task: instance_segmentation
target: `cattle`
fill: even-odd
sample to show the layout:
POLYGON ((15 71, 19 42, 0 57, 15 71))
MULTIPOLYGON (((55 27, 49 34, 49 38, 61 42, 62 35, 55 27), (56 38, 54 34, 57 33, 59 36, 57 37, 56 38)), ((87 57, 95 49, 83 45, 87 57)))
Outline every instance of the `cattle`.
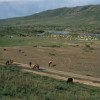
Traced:
POLYGON ((73 83, 73 78, 68 78, 67 81, 67 85, 69 83, 73 83))

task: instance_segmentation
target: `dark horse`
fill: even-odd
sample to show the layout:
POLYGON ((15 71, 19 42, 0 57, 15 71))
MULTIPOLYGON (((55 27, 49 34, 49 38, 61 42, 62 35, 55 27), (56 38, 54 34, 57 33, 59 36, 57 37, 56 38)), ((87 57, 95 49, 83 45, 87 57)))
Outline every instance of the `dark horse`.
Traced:
POLYGON ((7 60, 6 63, 6 65, 13 64, 13 60, 7 60))
POLYGON ((9 65, 10 63, 8 59, 6 62, 6 65, 9 65))
POLYGON ((32 63, 33 62, 29 62, 29 66, 31 67, 32 63))
POLYGON ((73 83, 73 78, 68 78, 67 81, 67 85, 69 83, 73 83))

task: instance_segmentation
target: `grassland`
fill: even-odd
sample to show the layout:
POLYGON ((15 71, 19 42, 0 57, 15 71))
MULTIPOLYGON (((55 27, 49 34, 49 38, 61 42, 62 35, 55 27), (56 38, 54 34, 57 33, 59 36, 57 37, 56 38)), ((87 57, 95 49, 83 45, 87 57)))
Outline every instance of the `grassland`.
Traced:
POLYGON ((67 85, 65 81, 53 79, 53 78, 46 77, 26 72, 22 72, 20 68, 16 65, 2 66, 0 64, 0 99, 3 100, 67 100, 65 99, 72 100, 99 100, 100 96, 100 89, 98 88, 93 87, 79 84, 80 83, 76 83, 67 85))
MULTIPOLYGON (((14 27, 9 30, 14 30, 15 34, 13 34, 13 31, 7 31, 9 28, 6 31, 5 28, 4 27, 5 34, 0 36, 0 63, 4 63, 9 59, 13 59, 15 63, 16 62, 27 64, 28 64, 31 60, 33 64, 37 64, 36 63, 40 65, 40 67, 48 68, 48 60, 52 60, 55 65, 49 68, 52 69, 66 72, 76 73, 80 75, 90 76, 98 78, 100 78, 100 66, 99 68, 100 63, 99 59, 100 51, 100 46, 99 48, 100 42, 100 36, 93 36, 74 34, 60 35, 62 34, 56 35, 58 34, 46 34, 42 36, 40 36, 34 35, 35 31, 32 30, 34 30, 27 28, 31 31, 26 30, 26 34, 23 27, 23 29, 19 28, 19 33, 16 32, 18 27, 14 29, 14 27), (24 34, 18 34, 22 32, 24 34), (31 34, 27 34, 28 31, 31 34), (2 50, 6 48, 6 51, 2 50), (18 52, 20 48, 21 52, 18 52)), ((67 100, 99 100, 100 96, 99 97, 100 93, 99 88, 88 86, 82 84, 76 83, 68 85, 67 85, 65 81, 60 80, 56 80, 52 78, 40 76, 41 75, 36 75, 32 73, 24 72, 21 71, 21 68, 16 65, 2 66, 0 64, 0 99, 3 100, 67 100)), ((99 81, 95 81, 93 82, 99 83, 99 81)), ((42 30, 40 28, 37 32, 42 30)), ((52 74, 53 73, 47 72, 44 73, 48 73, 52 74)), ((60 75, 59 72, 58 75, 60 75)))
POLYGON ((100 38, 100 36, 95 36, 97 35, 93 36, 84 35, 72 34, 64 35, 50 34, 46 34, 48 35, 40 36, 35 35, 29 36, 19 36, 13 35, 13 36, 11 39, 9 34, 7 37, 7 35, 2 37, 0 37, 0 44, 1 48, 3 46, 27 46, 40 47, 38 46, 43 47, 65 47, 69 46, 65 44, 67 43, 71 44, 69 43, 75 44, 71 46, 78 46, 77 43, 80 43, 87 44, 85 43, 89 44, 87 43, 93 44, 94 42, 99 40, 100 38))
POLYGON ((51 35, 38 36, 34 36, 30 37, 30 36, 23 37, 17 36, 13 36, 13 38, 8 37, 10 36, 5 36, 0 38, 0 46, 1 58, 0 56, 1 61, 0 62, 4 62, 9 59, 13 59, 15 62, 24 63, 28 64, 29 61, 32 61, 33 65, 35 63, 37 63, 42 67, 48 68, 48 62, 49 60, 53 60, 53 64, 57 65, 56 66, 51 68, 53 69, 68 72, 66 71, 76 73, 88 76, 98 77, 99 79, 100 75, 100 72, 99 74, 100 69, 99 65, 100 65, 99 59, 100 49, 99 44, 100 46, 99 40, 100 42, 100 37, 98 36, 91 36, 73 35, 55 35, 51 34, 51 35), (8 50, 6 52, 2 50, 5 48, 8 50), (19 53, 19 49, 23 50, 21 51, 23 52, 19 53))
MULTIPOLYGON (((76 73, 80 75, 91 76, 96 78, 100 78, 100 60, 99 62, 100 56, 100 36, 93 36, 74 34, 72 33, 100 33, 100 22, 99 24, 100 14, 97 12, 100 12, 100 5, 91 6, 93 5, 89 6, 70 8, 62 8, 44 12, 30 16, 25 17, 21 18, 17 18, 2 20, 0 20, 0 63, 4 63, 9 59, 13 59, 15 63, 16 62, 26 64, 28 64, 30 60, 34 64, 39 64, 40 66, 41 67, 48 68, 48 61, 52 60, 52 61, 55 66, 50 67, 50 69, 52 69, 62 71, 68 73, 66 72, 76 73), (46 33, 45 35, 41 36, 34 35, 39 32, 39 33, 43 31, 44 30, 69 30, 71 34, 64 35, 50 34, 46 33), (20 48, 21 52, 18 52, 20 48), (6 49, 6 51, 3 50, 6 49)), ((56 80, 52 78, 40 76, 41 75, 36 75, 32 73, 24 72, 21 71, 21 67, 16 66, 18 65, 14 65, 4 66, 0 65, 0 99, 3 100, 100 100, 100 89, 95 87, 88 86, 77 83, 67 85, 65 81, 60 80, 56 80)), ((93 82, 98 82, 99 84, 99 81, 95 81, 93 82)), ((47 72, 48 73, 52 74, 53 73, 47 72)))

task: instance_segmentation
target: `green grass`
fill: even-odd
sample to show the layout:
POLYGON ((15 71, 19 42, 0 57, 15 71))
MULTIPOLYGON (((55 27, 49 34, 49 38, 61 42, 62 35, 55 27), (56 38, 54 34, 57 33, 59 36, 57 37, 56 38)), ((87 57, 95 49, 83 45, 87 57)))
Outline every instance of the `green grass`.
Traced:
POLYGON ((32 73, 25 72, 21 72, 20 67, 19 69, 17 65, 1 66, 0 64, 0 99, 3 100, 99 100, 100 96, 100 88, 93 87, 84 85, 77 83, 67 85, 65 81, 59 80, 58 80, 44 76, 37 75, 32 73))
MULTIPOLYGON (((98 38, 96 39, 100 40, 100 36, 91 36, 90 40, 91 38, 91 40, 86 41, 84 40, 78 40, 78 36, 79 38, 81 35, 77 35, 77 36, 72 34, 73 35, 55 35, 58 37, 54 37, 54 35, 40 36, 33 36, 29 37, 31 36, 22 37, 14 35, 13 38, 9 38, 9 36, 0 37, 0 45, 1 47, 12 46, 26 46, 41 47, 39 46, 44 47, 49 47, 56 48, 65 47, 69 46, 65 44, 68 43, 75 43, 78 48, 77 44, 81 43, 85 44, 86 43, 90 43, 98 40, 92 40, 93 37, 94 38, 98 38)), ((86 36, 82 36, 84 38, 82 39, 86 38, 90 38, 88 36, 84 37, 86 36)))

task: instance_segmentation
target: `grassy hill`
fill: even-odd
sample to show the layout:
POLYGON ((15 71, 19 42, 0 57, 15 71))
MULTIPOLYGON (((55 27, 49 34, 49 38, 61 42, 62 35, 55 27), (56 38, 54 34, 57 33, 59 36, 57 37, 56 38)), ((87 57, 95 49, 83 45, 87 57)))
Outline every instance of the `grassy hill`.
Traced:
POLYGON ((1 20, 0 19, 0 23, 1 27, 3 25, 56 25, 60 26, 58 25, 63 26, 81 26, 79 25, 85 26, 89 26, 87 25, 94 26, 100 26, 100 5, 86 5, 88 6, 83 6, 70 8, 64 7, 66 8, 62 8, 51 10, 46 11, 39 13, 29 16, 14 18, 7 19, 1 20))
POLYGON ((2 20, 0 20, 0 34, 28 34, 29 36, 29 32, 31 34, 33 34, 34 31, 35 33, 39 31, 48 30, 68 30, 72 33, 100 33, 100 5, 86 5, 88 6, 83 6, 70 8, 64 7, 66 8, 60 8, 52 10, 45 11, 40 13, 37 13, 33 15, 22 17, 11 18, 2 20), (5 26, 7 27, 4 27, 5 26))

